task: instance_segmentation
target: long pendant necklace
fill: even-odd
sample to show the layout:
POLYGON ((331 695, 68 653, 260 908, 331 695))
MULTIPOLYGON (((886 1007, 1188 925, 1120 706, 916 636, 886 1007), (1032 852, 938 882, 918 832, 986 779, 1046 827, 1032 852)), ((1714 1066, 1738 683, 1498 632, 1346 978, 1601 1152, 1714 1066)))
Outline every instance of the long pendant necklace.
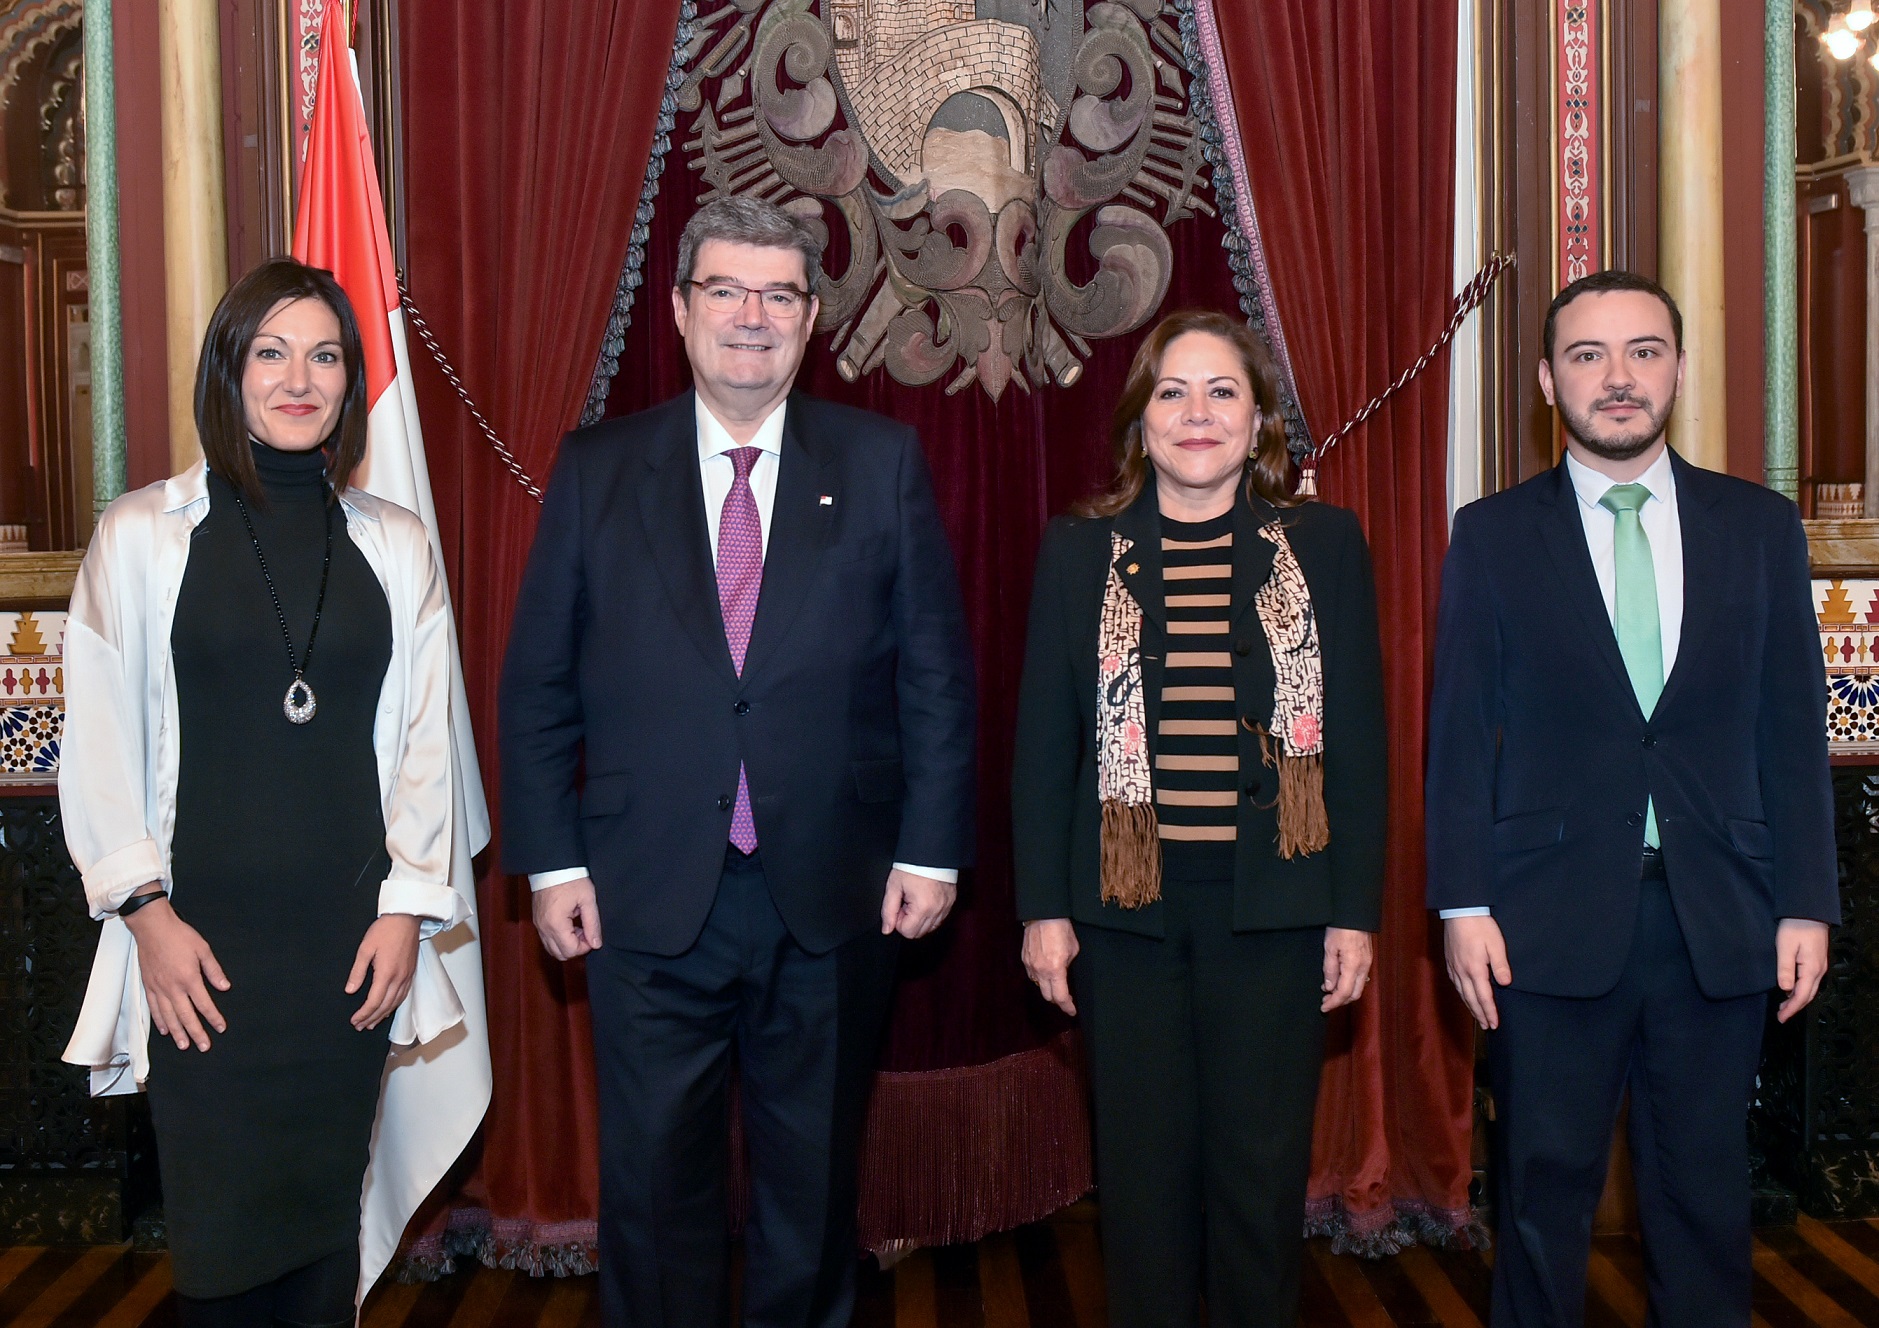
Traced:
POLYGON ((256 532, 238 490, 234 499, 256 553, 281 629, 294 679, 288 688, 283 701, 283 711, 288 721, 297 725, 305 724, 313 719, 317 711, 317 699, 303 675, 310 665, 328 584, 333 544, 332 502, 327 504, 325 550, 319 594, 304 656, 297 661, 286 618, 256 532))

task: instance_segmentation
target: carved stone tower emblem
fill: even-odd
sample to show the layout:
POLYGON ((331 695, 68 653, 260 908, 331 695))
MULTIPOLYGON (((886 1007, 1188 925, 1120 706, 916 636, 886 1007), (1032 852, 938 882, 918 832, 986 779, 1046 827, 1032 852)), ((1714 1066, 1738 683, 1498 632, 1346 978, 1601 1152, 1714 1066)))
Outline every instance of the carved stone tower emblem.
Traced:
POLYGON ((1172 5, 1150 0, 821 0, 819 14, 808 0, 730 0, 695 23, 690 76, 679 92, 679 109, 692 114, 691 163, 710 187, 706 197, 751 193, 781 204, 821 229, 830 240, 818 332, 831 335, 839 371, 851 381, 882 367, 902 384, 929 384, 950 373, 949 394, 976 382, 995 400, 1010 385, 1073 384, 1092 341, 1134 331, 1159 308, 1169 285, 1172 251, 1164 228, 1210 206, 1198 129, 1188 113, 1187 74, 1172 5))

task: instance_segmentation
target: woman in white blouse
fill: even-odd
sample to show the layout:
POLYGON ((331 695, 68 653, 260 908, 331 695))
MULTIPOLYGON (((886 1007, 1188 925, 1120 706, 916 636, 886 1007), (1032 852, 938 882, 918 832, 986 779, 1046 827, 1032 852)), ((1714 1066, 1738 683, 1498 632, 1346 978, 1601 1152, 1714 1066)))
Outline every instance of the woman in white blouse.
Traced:
POLYGON ((428 939, 471 915, 451 879, 450 620, 445 590, 424 526, 414 515, 348 484, 366 449, 365 357, 353 310, 330 274, 283 259, 264 264, 230 289, 209 324, 197 378, 196 417, 205 460, 179 476, 117 499, 102 516, 73 591, 65 647, 68 704, 59 783, 67 843, 103 930, 86 1000, 65 1059, 90 1067, 93 1093, 149 1090, 184 1328, 283 1321, 310 1326, 352 1322, 359 1277, 360 1189, 367 1170, 397 1172, 399 1158, 369 1155, 389 1045, 427 1040, 464 1018, 458 996, 428 939))

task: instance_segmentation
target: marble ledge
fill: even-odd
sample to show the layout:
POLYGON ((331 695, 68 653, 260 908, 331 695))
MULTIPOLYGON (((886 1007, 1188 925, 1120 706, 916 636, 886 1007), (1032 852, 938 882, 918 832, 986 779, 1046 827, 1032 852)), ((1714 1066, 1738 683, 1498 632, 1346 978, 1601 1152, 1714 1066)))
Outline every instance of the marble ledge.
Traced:
POLYGON ((1815 576, 1879 577, 1879 519, 1845 519, 1841 520, 1811 520, 1803 522, 1809 545, 1810 565, 1815 576))
POLYGON ((69 602, 83 550, 68 551, 0 553, 0 608, 63 607, 69 602))

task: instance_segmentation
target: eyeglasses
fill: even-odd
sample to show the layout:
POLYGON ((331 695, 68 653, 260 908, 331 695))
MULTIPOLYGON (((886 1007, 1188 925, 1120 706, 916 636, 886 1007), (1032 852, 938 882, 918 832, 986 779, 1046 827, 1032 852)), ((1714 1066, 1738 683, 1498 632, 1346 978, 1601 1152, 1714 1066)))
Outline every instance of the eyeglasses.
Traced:
POLYGON ((757 295, 764 310, 772 316, 781 319, 794 318, 802 313, 810 297, 807 292, 791 286, 774 286, 757 289, 726 281, 702 282, 688 279, 684 284, 700 290, 706 309, 714 313, 729 314, 741 309, 750 295, 757 295))

